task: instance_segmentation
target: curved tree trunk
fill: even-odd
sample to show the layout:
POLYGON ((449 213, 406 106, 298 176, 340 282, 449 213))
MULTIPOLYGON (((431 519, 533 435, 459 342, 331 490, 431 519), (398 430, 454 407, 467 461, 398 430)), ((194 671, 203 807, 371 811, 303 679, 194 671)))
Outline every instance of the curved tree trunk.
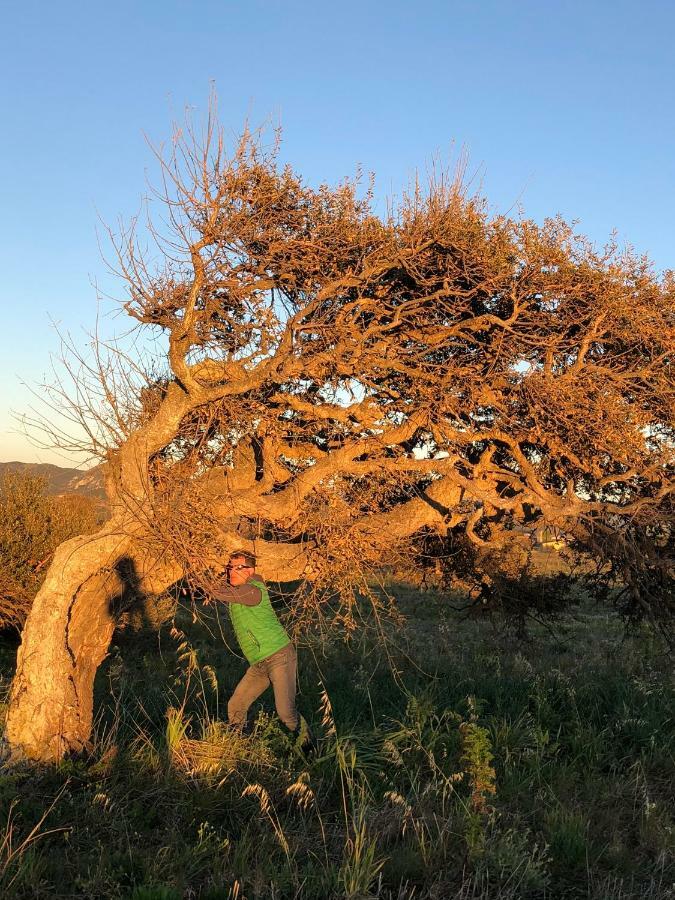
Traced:
POLYGON ((60 545, 27 619, 17 659, 17 668, 11 689, 5 737, 13 755, 46 761, 59 759, 69 752, 78 752, 87 747, 91 733, 93 714, 93 685, 96 671, 106 654, 115 625, 115 611, 130 585, 144 593, 159 593, 180 577, 182 572, 172 559, 159 562, 148 554, 141 541, 148 524, 145 512, 151 505, 152 492, 148 474, 148 459, 171 439, 191 401, 176 384, 170 384, 162 403, 147 425, 137 430, 116 453, 110 453, 106 470, 106 491, 113 517, 94 535, 77 537, 60 545))
POLYGON ((96 534, 74 538, 59 547, 26 622, 17 659, 17 668, 11 691, 6 728, 6 737, 13 755, 54 762, 69 752, 79 752, 87 747, 91 733, 93 713, 93 687, 96 671, 107 652, 114 628, 116 610, 128 587, 130 572, 140 588, 161 590, 181 575, 171 566, 153 570, 154 585, 143 579, 143 565, 130 554, 132 538, 110 522, 96 534))

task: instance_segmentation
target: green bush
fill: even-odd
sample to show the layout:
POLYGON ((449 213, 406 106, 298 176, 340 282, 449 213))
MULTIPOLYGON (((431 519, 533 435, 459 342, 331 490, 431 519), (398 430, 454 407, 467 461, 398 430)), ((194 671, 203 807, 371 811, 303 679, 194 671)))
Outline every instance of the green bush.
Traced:
POLYGON ((22 472, 6 472, 0 478, 0 629, 22 629, 33 599, 43 580, 55 549, 64 541, 73 536, 94 531, 102 519, 102 510, 95 500, 77 495, 47 496, 45 481, 42 477, 22 472))

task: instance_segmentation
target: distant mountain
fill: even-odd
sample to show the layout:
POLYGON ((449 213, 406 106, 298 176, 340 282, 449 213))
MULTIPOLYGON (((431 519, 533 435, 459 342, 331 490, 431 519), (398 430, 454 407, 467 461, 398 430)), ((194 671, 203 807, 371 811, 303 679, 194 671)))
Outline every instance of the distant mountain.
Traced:
POLYGON ((100 465, 88 470, 69 468, 51 464, 35 464, 19 462, 0 463, 0 477, 6 472, 25 472, 43 477, 46 483, 47 492, 54 495, 70 493, 75 493, 99 499, 105 498, 104 482, 102 469, 100 465))

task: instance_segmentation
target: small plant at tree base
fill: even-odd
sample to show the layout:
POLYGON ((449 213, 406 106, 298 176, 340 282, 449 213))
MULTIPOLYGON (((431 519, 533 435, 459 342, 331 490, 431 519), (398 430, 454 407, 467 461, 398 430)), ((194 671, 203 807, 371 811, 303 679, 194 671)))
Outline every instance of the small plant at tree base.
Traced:
POLYGON ((475 701, 470 696, 469 703, 471 717, 469 721, 462 722, 459 726, 461 738, 461 753, 460 758, 470 790, 469 807, 466 813, 467 823, 466 838, 470 859, 483 853, 485 840, 485 827, 493 811, 487 801, 496 795, 496 773, 492 764, 494 755, 489 733, 487 729, 477 723, 475 701))

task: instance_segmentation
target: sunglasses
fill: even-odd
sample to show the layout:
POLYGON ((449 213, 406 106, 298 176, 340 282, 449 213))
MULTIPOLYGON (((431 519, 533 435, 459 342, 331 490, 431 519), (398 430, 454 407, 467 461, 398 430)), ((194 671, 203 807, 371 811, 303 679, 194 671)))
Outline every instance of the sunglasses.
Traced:
POLYGON ((253 568, 251 566, 243 565, 239 565, 235 566, 227 565, 226 568, 228 570, 236 570, 234 571, 240 570, 253 568))

